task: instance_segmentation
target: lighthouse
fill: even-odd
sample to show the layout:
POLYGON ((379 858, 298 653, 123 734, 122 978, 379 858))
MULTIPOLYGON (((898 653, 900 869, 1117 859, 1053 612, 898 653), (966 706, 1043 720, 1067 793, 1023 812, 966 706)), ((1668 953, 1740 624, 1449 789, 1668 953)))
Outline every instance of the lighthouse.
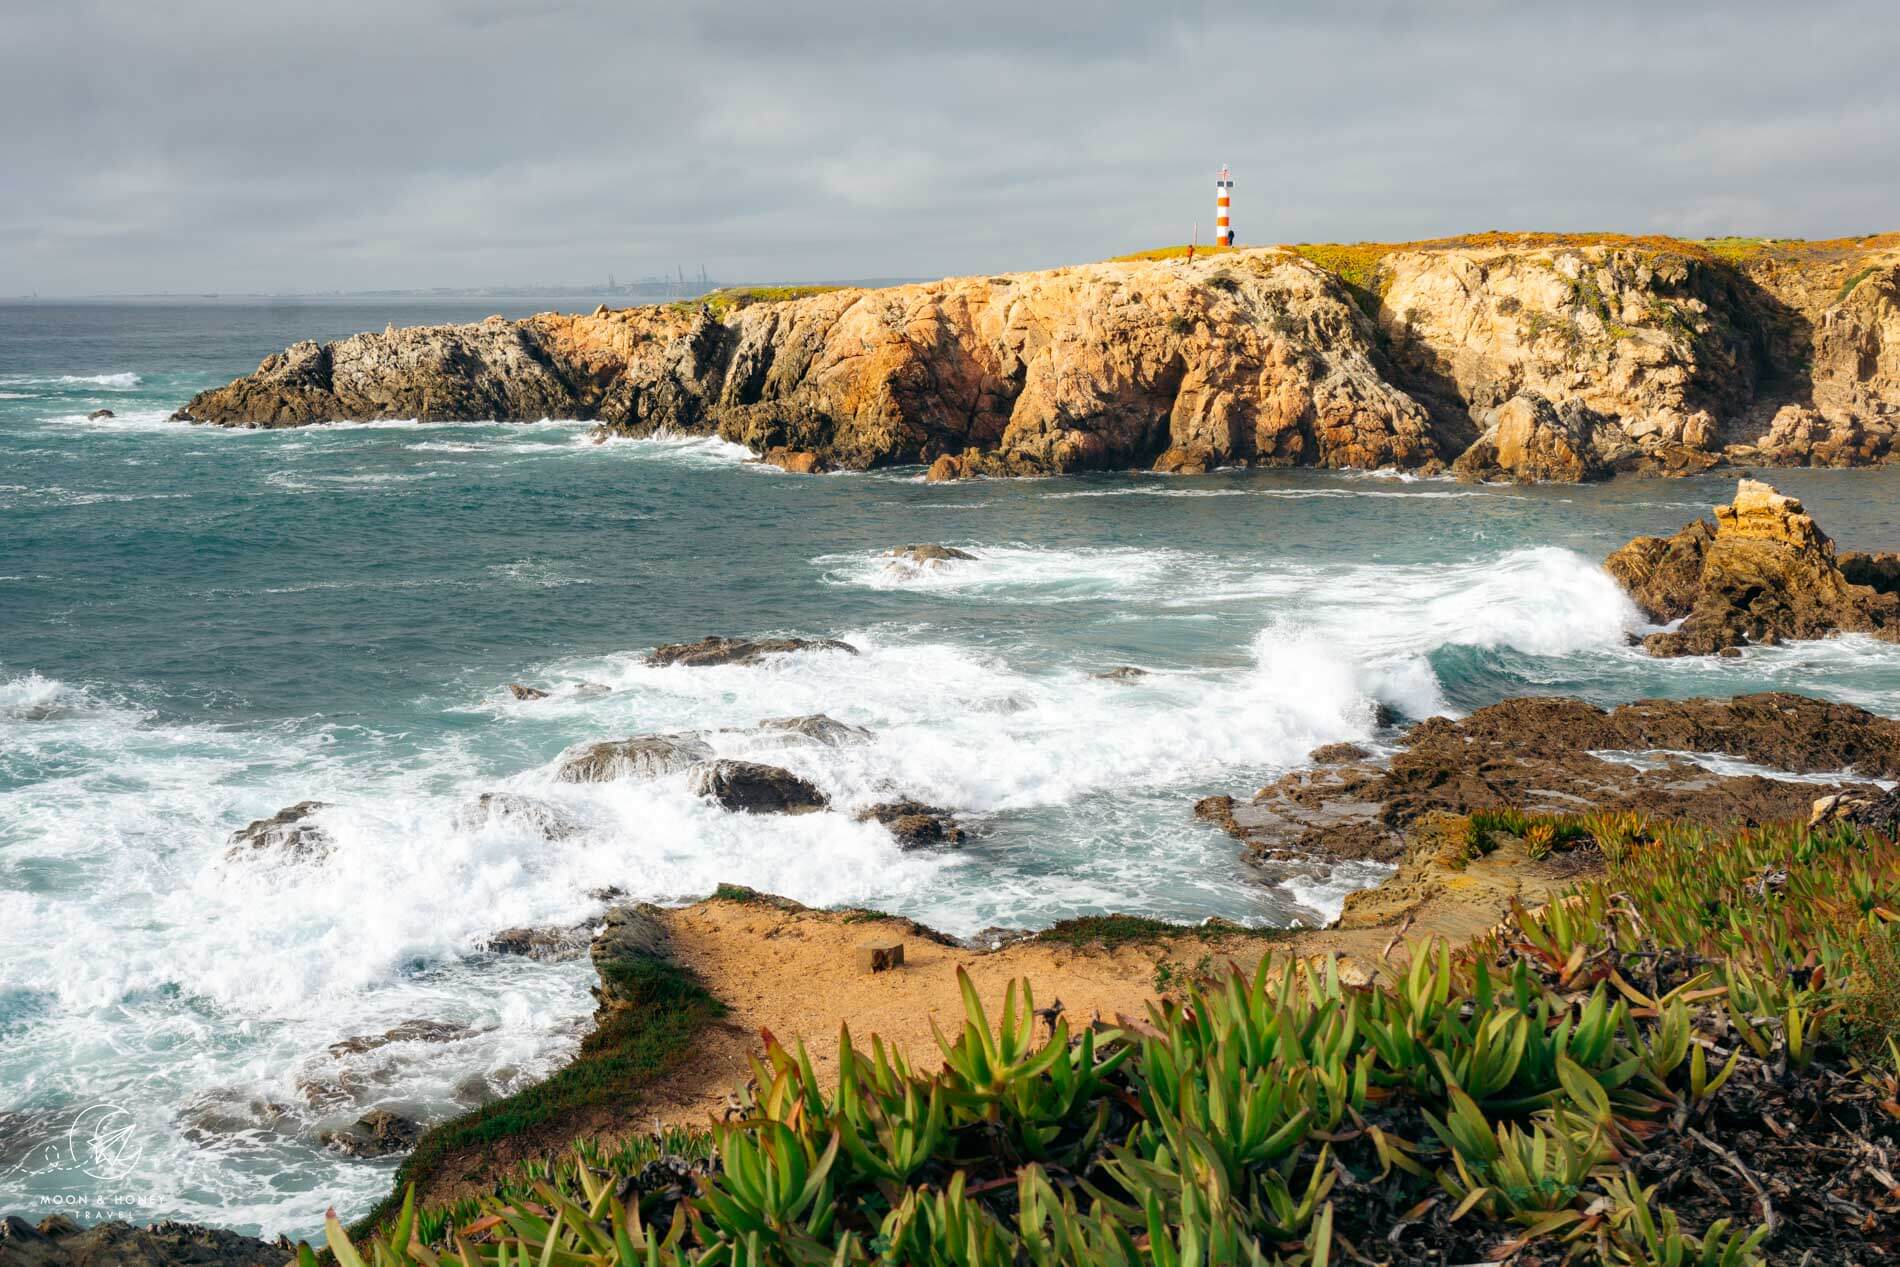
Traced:
POLYGON ((1231 191, 1233 182, 1228 168, 1224 164, 1217 177, 1215 233, 1215 244, 1222 247, 1233 246, 1233 233, 1230 217, 1231 191))

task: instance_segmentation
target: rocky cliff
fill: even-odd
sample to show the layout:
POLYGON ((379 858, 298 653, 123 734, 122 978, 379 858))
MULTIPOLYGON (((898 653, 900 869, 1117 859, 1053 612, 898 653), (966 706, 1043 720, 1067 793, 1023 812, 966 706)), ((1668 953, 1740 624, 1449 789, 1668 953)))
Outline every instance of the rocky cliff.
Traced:
POLYGON ((772 302, 672 305, 366 333, 329 344, 301 343, 265 359, 254 374, 194 397, 177 417, 226 425, 281 426, 331 419, 595 419, 604 435, 712 431, 803 470, 931 462, 935 478, 1137 467, 1190 471, 1231 464, 1456 470, 1473 478, 1577 480, 1621 470, 1696 471, 1726 462, 1858 465, 1890 458, 1900 420, 1900 235, 1832 243, 1715 245, 1659 239, 1488 235, 1401 247, 1275 248, 1133 259, 1009 276, 962 278, 876 290, 843 289, 772 302))

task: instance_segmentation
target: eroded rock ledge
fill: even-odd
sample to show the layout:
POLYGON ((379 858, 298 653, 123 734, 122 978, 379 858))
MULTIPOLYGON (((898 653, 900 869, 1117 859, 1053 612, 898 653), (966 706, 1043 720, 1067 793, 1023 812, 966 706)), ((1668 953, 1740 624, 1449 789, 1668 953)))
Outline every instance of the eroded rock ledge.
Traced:
POLYGON ((1511 807, 1529 812, 1568 813, 1633 810, 1658 819, 1681 818, 1712 825, 1808 820, 1814 799, 1856 787, 1716 772, 1679 754, 1719 754, 1781 772, 1810 775, 1850 771, 1862 778, 1900 778, 1900 722, 1855 707, 1784 692, 1715 700, 1645 700, 1607 710, 1567 697, 1511 699, 1479 710, 1464 719, 1432 718, 1410 729, 1389 758, 1337 752, 1336 760, 1290 773, 1244 801, 1225 797, 1202 803, 1199 813, 1229 830, 1272 880, 1323 872, 1340 859, 1396 862, 1404 855, 1406 830, 1426 815, 1511 807))
POLYGON ((1834 544, 1797 501, 1756 480, 1742 479, 1732 504, 1715 508, 1714 522, 1698 519, 1671 537, 1638 537, 1611 555, 1604 564, 1650 620, 1676 626, 1647 636, 1643 645, 1656 656, 1735 654, 1741 646, 1823 638, 1838 633, 1861 633, 1900 642, 1900 554, 1837 553, 1834 544))
POLYGON ((1445 470, 1481 479, 1578 480, 1625 469, 1688 473, 1726 462, 1856 465, 1890 458, 1900 417, 1900 236, 1772 250, 1739 262, 1672 240, 1487 237, 1378 249, 1370 271, 1330 270, 1307 257, 1368 248, 1268 248, 1181 259, 1143 259, 870 290, 846 289, 722 310, 675 305, 364 333, 326 345, 306 341, 265 359, 255 373, 192 398, 178 419, 267 428, 335 419, 595 419, 603 436, 715 432, 797 472, 928 462, 933 479, 1137 467, 1192 473, 1222 464, 1445 470))

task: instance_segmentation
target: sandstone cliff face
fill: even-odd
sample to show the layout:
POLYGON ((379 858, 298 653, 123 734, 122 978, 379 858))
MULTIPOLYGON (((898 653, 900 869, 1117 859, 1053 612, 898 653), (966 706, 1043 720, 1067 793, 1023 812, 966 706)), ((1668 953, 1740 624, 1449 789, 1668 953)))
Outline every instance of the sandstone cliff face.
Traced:
POLYGON ((1900 250, 1878 244, 1798 266, 1771 260, 1753 273, 1694 251, 1630 245, 1436 245, 1385 252, 1365 286, 1351 286, 1289 247, 1139 261, 817 295, 712 314, 668 306, 362 334, 327 345, 304 342, 265 360, 256 373, 192 399, 178 417, 230 425, 283 426, 334 418, 596 419, 606 435, 713 431, 799 470, 930 462, 935 478, 1140 466, 1185 472, 1232 464, 1457 470, 1477 479, 1578 480, 1627 469, 1681 473, 1733 461, 1856 464, 1886 459, 1900 424, 1900 250))
POLYGON ((1678 628, 1649 635, 1644 644, 1652 654, 1666 656, 1717 653, 1749 643, 1768 644, 1854 631, 1900 642, 1900 560, 1889 554, 1836 556, 1835 546, 1795 498, 1784 496, 1759 481, 1743 479, 1732 505, 1716 508, 1714 524, 1698 519, 1670 538, 1639 537, 1610 556, 1605 565, 1652 621, 1681 622, 1678 628))

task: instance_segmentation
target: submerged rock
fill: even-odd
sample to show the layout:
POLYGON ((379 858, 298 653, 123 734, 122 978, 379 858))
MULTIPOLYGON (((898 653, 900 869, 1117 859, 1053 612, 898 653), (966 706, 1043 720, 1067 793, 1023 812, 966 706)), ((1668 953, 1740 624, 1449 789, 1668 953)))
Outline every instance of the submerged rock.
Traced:
POLYGON ((492 953, 538 959, 554 960, 570 958, 584 951, 589 946, 590 930, 587 925, 566 928, 524 927, 506 929, 491 935, 483 944, 483 948, 492 953))
POLYGON ((885 826, 896 839, 900 847, 907 849, 941 845, 958 846, 964 841, 965 833, 947 810, 907 798, 896 801, 875 804, 856 815, 858 821, 875 821, 885 826))
POLYGON ((599 742, 570 749, 562 758, 555 777, 564 782, 604 782, 623 778, 650 779, 683 770, 712 757, 714 750, 702 739, 690 733, 637 736, 624 740, 599 742))
POLYGON ((678 665, 693 667, 755 664, 769 656, 812 650, 841 651, 857 655, 857 648, 840 640, 792 638, 735 639, 714 635, 695 643, 661 645, 648 655, 647 663, 661 666, 678 665))
POLYGON ((974 561, 977 556, 961 549, 937 544, 917 544, 886 549, 885 557, 909 562, 921 566, 939 566, 950 561, 974 561))
POLYGON ((760 722, 759 730, 803 737, 829 747, 836 747, 871 741, 874 736, 870 730, 839 721, 824 714, 814 714, 792 717, 767 719, 760 722))
POLYGON ((177 1121, 184 1136, 195 1143, 286 1133, 296 1128, 294 1110, 288 1105, 228 1089, 201 1092, 180 1106, 177 1121))
POLYGON ((118 1219, 82 1228, 66 1215, 52 1215, 35 1226, 16 1214, 0 1218, 0 1263, 7 1267, 280 1267, 294 1256, 288 1242, 272 1243, 228 1231, 167 1221, 136 1227, 118 1219))
POLYGON ((329 803, 308 799, 286 808, 269 818, 256 820, 231 835, 225 857, 235 859, 260 852, 276 852, 296 861, 313 861, 327 855, 334 843, 330 834, 312 820, 319 812, 330 807, 329 803))
MULTIPOLYGON (((1698 519, 1670 538, 1639 537, 1610 556, 1605 564, 1649 619, 1658 623, 1681 621, 1679 628, 1651 634, 1642 641, 1655 656, 1712 654, 1743 645, 1823 638, 1842 631, 1863 633, 1900 642, 1900 593, 1850 581, 1837 562, 1834 544, 1794 498, 1781 495, 1765 483, 1744 478, 1731 505, 1716 508, 1714 524, 1698 519)), ((1855 573, 1879 582, 1886 574, 1878 556, 1855 556, 1855 573)))
POLYGON ((346 1130, 324 1132, 320 1138, 326 1146, 347 1156, 369 1159, 409 1151, 420 1137, 422 1128, 418 1122, 387 1110, 371 1110, 346 1130))
POLYGON ((475 831, 493 825, 519 829, 550 841, 568 838, 585 830, 583 823, 565 809, 550 802, 522 794, 509 792, 487 792, 479 795, 475 801, 457 812, 455 823, 463 831, 475 831))
POLYGON ((1115 681, 1132 681, 1149 675, 1148 671, 1139 667, 1123 665, 1109 669, 1091 673, 1090 676, 1095 679, 1115 681))
POLYGON ((443 1043, 458 1041, 479 1032, 464 1024, 413 1018, 377 1035, 361 1035, 342 1040, 329 1046, 330 1055, 338 1057, 365 1053, 391 1044, 412 1042, 443 1043))
POLYGON ((695 793, 712 800, 729 810, 747 813, 805 813, 829 808, 829 798, 810 782, 782 768, 749 761, 722 759, 698 767, 694 772, 692 787, 695 793))
POLYGON ((87 416, 89 421, 112 419, 116 417, 115 413, 110 409, 102 408, 91 411, 87 416))

